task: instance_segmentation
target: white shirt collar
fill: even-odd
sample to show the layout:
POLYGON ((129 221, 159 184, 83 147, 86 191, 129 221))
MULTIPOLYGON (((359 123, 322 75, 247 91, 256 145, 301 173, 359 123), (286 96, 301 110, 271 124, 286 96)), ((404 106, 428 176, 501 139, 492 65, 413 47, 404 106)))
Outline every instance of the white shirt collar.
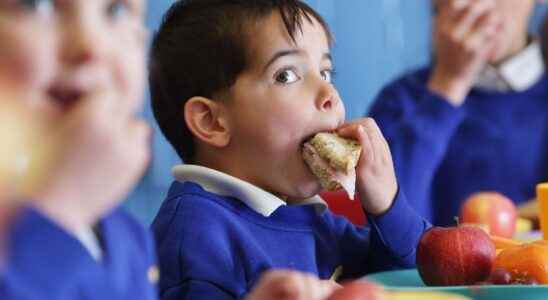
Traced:
POLYGON ((487 64, 477 77, 474 87, 500 92, 514 91, 519 92, 527 90, 535 84, 542 76, 545 70, 542 57, 541 48, 539 42, 535 40, 520 52, 507 60, 497 67, 487 64))
MULTIPOLYGON (((176 180, 181 182, 190 181, 197 183, 206 191, 223 196, 233 197, 240 200, 256 212, 268 218, 277 208, 287 203, 273 194, 266 191, 256 186, 232 176, 206 167, 195 165, 185 164, 183 165, 177 165, 173 167, 172 172, 176 180)), ((317 195, 316 196, 306 199, 299 205, 313 205, 318 214, 324 213, 328 205, 317 195)))
POLYGON ((102 261, 103 252, 100 245, 99 240, 97 236, 91 227, 85 227, 75 233, 77 238, 87 250, 92 257, 97 261, 102 261))

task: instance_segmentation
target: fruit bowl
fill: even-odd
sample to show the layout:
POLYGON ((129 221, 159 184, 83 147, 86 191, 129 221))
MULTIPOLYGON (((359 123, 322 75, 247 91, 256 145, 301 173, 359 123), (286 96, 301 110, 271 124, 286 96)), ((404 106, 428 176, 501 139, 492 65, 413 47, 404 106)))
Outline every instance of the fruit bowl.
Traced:
POLYGON ((535 300, 544 300, 548 299, 548 285, 486 285, 464 286, 451 286, 437 287, 425 286, 416 269, 411 270, 391 271, 376 273, 366 276, 365 279, 384 285, 386 290, 399 291, 407 290, 414 291, 429 291, 450 292, 470 297, 476 300, 514 299, 535 300))

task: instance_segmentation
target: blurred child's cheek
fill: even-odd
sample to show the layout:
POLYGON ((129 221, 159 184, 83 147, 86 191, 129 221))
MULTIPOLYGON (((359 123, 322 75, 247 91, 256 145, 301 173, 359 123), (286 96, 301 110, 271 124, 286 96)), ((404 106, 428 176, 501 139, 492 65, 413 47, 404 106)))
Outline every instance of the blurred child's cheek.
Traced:
POLYGON ((0 88, 8 88, 19 94, 37 96, 42 93, 51 75, 54 71, 54 56, 52 42, 44 38, 47 33, 43 31, 34 31, 18 26, 12 26, 9 28, 0 22, 0 40, 3 44, 0 48, 0 88))
POLYGON ((117 77, 124 92, 124 96, 128 98, 127 101, 132 101, 134 106, 141 107, 143 100, 143 94, 145 83, 145 33, 144 29, 139 31, 133 31, 131 34, 120 40, 120 46, 118 49, 115 60, 117 65, 116 77, 117 77))

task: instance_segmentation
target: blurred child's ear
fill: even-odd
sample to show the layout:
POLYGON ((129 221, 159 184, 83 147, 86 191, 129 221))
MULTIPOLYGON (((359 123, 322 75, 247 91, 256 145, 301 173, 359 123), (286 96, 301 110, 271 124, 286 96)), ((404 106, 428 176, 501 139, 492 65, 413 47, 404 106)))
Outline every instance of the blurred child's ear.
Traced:
POLYGON ((230 132, 227 120, 222 103, 203 97, 193 97, 187 101, 184 108, 184 115, 187 126, 194 136, 196 138, 207 144, 216 147, 224 147, 228 145, 230 140, 230 132))

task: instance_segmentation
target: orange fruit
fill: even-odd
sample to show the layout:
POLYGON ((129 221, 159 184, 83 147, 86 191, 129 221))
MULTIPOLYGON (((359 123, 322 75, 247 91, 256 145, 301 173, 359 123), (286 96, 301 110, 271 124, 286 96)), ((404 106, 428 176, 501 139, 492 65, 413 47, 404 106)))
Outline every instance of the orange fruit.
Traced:
POLYGON ((533 281, 542 284, 548 284, 548 241, 536 241, 534 242, 507 248, 501 251, 495 259, 494 268, 501 268, 511 273, 514 282, 520 282, 524 283, 533 281))

